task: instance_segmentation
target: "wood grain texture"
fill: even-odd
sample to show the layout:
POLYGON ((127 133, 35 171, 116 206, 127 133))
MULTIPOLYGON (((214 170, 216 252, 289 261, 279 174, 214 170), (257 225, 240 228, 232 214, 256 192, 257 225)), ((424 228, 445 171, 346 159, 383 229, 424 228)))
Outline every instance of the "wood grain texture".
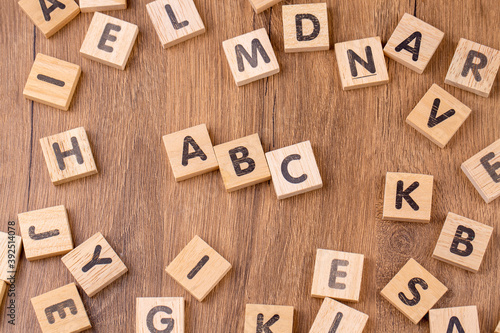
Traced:
MULTIPOLYGON (((500 50, 500 35, 492 32, 500 12, 496 0, 466 1, 413 1, 379 0, 327 1, 331 44, 379 35, 384 45, 406 11, 445 32, 444 38, 422 76, 391 60, 387 60, 390 81, 387 85, 342 92, 334 51, 284 54, 281 8, 279 4, 256 16, 248 0, 228 1, 194 0, 207 29, 206 35, 163 50, 145 9, 148 0, 130 1, 128 10, 112 12, 113 16, 138 25, 141 31, 124 72, 82 58, 79 51, 93 14, 81 14, 47 41, 13 0, 2 2, 0 44, 0 73, 7 84, 1 84, 0 151, 0 231, 7 231, 7 220, 17 220, 17 213, 64 204, 70 214, 75 245, 80 244, 99 230, 131 271, 91 299, 81 294, 94 329, 88 332, 133 333, 136 297, 185 296, 183 288, 163 271, 165 267, 197 233, 233 264, 233 268, 201 305, 191 295, 187 295, 186 332, 243 332, 245 303, 294 305, 295 309, 294 333, 308 332, 323 301, 310 296, 316 248, 324 248, 366 255, 360 303, 348 305, 370 316, 364 332, 394 332, 429 333, 428 319, 415 326, 378 293, 412 256, 450 289, 435 306, 439 308, 468 304, 477 304, 481 329, 492 332, 500 319, 500 300, 498 296, 499 234, 496 227, 478 274, 473 274, 430 257, 448 211, 497 227, 500 199, 486 204, 460 169, 460 164, 500 137, 498 114, 500 92, 498 76, 487 99, 451 86, 445 89, 475 111, 443 150, 404 123, 407 116, 433 83, 442 85, 460 37, 500 50), (319 190, 278 202, 271 182, 227 194, 217 171, 176 184, 160 137, 202 123, 207 123, 214 145, 258 132, 266 152, 310 139, 325 187, 319 190), (431 224, 381 222, 385 172, 394 171, 435 175, 431 224), (38 139, 81 126, 85 127, 100 174, 58 186, 51 185, 38 139), (69 113, 24 100, 22 91, 35 57, 40 52, 82 66, 82 75, 69 113), (281 73, 240 88, 235 85, 221 45, 224 40, 264 27, 268 33, 282 69, 281 73)), ((0 326, 2 332, 40 332, 29 299, 75 281, 58 257, 28 263, 23 254, 20 264, 16 292, 17 317, 15 330, 2 315, 0 326)), ((310 2, 299 0, 285 4, 310 2)))

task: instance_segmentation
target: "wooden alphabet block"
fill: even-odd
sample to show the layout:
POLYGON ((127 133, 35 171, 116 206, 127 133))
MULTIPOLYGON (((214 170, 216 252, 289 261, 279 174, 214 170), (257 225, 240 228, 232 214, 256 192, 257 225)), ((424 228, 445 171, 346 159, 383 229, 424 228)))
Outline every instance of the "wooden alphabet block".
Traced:
POLYGON ((310 333, 362 333, 368 320, 369 316, 363 313, 345 305, 330 298, 325 298, 313 324, 309 332, 310 333))
POLYGON ((18 4, 43 34, 46 38, 50 37, 66 25, 80 13, 80 7, 72 0, 21 0, 18 4))
POLYGON ((329 41, 328 22, 327 3, 315 3, 313 4, 287 5, 282 6, 284 41, 285 52, 297 52, 314 51, 329 50, 330 45, 329 41))
POLYGON ((223 48, 226 56, 233 76, 238 87, 252 82, 279 73, 279 66, 266 29, 262 28, 236 37, 223 42, 223 48))
POLYGON ((300 143, 266 153, 266 157, 271 174, 274 186, 278 199, 283 199, 303 193, 321 188, 323 185, 321 177, 314 155, 310 141, 300 143))
POLYGON ((447 217, 441 232, 432 257, 475 273, 478 271, 493 231, 492 227, 480 223, 453 213, 448 213, 447 217))
POLYGON ((226 190, 230 192, 269 180, 271 177, 269 169, 260 139, 258 134, 254 134, 249 136, 218 145, 213 148, 218 161, 221 174, 226 190))
POLYGON ((449 289, 445 286, 413 259, 410 259, 396 275, 384 288, 380 294, 416 325, 442 296, 449 289))
POLYGON ((362 254, 349 253, 322 249, 318 249, 317 252, 311 293, 313 297, 323 298, 328 297, 340 300, 358 302, 361 288, 364 258, 362 254))
POLYGON ((477 306, 465 306, 463 307, 459 307, 435 309, 431 309, 429 312, 430 333, 455 332, 480 333, 477 306))
POLYGON ((81 72, 80 66, 64 61, 38 53, 30 73, 23 92, 25 98, 63 110, 68 110, 79 80, 81 72))
POLYGON ((80 127, 68 131, 40 139, 40 142, 51 180, 54 185, 57 185, 88 176, 97 174, 97 168, 95 164, 89 142, 84 128, 80 127))
POLYGON ((127 8, 127 0, 80 0, 80 6, 81 12, 90 12, 103 11, 122 10, 127 8))
POLYGON ((157 33, 163 48, 167 48, 197 36, 205 32, 205 27, 193 0, 157 0, 146 5, 146 8, 155 29, 157 33))
POLYGON ((468 117, 470 115, 471 109, 466 106, 453 96, 437 85, 433 84, 409 115, 406 120, 407 123, 430 140, 441 148, 444 148, 449 141, 468 117))
POLYGON ((62 287, 33 298, 31 300, 39 324, 43 333, 58 333, 65 332, 72 333, 81 332, 91 328, 91 325, 84 306, 75 284, 72 283, 62 287))
POLYGON ((380 37, 371 37, 357 40, 339 43, 335 43, 335 52, 338 65, 343 90, 348 90, 378 85, 385 84, 389 82, 388 74, 380 37))
POLYGON ((392 35, 383 49, 386 56, 396 61, 418 73, 422 74, 427 65, 440 44, 444 36, 444 32, 419 19, 412 15, 405 13, 392 35))
POLYGON ((167 153, 174 176, 176 181, 180 181, 218 169, 219 167, 218 163, 207 128, 205 124, 201 124, 193 127, 163 136, 163 140, 167 153))
POLYGON ((92 297, 100 291, 123 275, 129 270, 127 268, 100 232, 98 232, 66 255, 62 257, 62 261, 88 296, 92 297))
POLYGON ((231 264, 205 242, 199 236, 195 236, 172 262, 167 266, 166 271, 176 281, 196 298, 200 303, 209 294, 228 272, 231 268, 231 264))
POLYGON ((426 223, 430 222, 431 214, 433 186, 433 176, 419 174, 401 173, 387 172, 386 177, 383 211, 383 219, 388 220, 412 222, 419 222, 426 223))
POLYGON ((499 139, 463 163, 461 166, 462 171, 463 171, 487 204, 491 202, 500 196, 500 139, 499 139))
POLYGON ((249 0, 256 13, 258 14, 275 5, 282 1, 283 0, 249 0))
POLYGON ((256 304, 246 304, 244 333, 250 333, 271 331, 274 333, 293 333, 293 322, 294 310, 293 306, 264 305, 256 304))
POLYGON ((26 258, 31 261, 55 256, 65 254, 73 249, 73 242, 67 212, 64 205, 52 207, 18 214, 18 218, 21 234, 24 240, 24 247, 26 258))
POLYGON ((0 280, 0 308, 2 307, 3 301, 7 293, 8 287, 9 287, 6 281, 0 280))
POLYGON ((5 282, 10 283, 14 280, 22 249, 22 238, 16 235, 11 232, 7 233, 3 232, 0 232, 0 280, 7 281, 5 282))
POLYGON ((80 50, 80 53, 85 57, 112 67, 124 70, 137 37, 139 29, 136 25, 112 17, 107 15, 96 12, 93 17, 91 23, 80 50))
POLYGON ((185 323, 184 325, 185 311, 185 305, 184 298, 180 297, 148 297, 144 298, 136 298, 136 333, 166 332, 173 333, 184 333, 185 323))
POLYGON ((488 97, 500 66, 500 51, 488 47, 465 39, 461 38, 459 42, 446 76, 445 83, 476 94, 483 97, 488 97))

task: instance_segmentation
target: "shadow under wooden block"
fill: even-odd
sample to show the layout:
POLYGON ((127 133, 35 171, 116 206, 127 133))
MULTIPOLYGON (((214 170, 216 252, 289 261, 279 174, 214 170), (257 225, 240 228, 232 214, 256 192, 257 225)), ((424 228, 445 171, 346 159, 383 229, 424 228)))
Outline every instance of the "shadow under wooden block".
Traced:
POLYGON ((174 176, 176 181, 181 181, 212 171, 217 170, 219 166, 207 128, 205 124, 201 124, 193 127, 163 136, 163 140, 174 176))
POLYGON ((430 333, 458 332, 475 333, 480 333, 477 306, 465 306, 463 307, 459 307, 435 309, 431 309, 429 312, 430 333))
POLYGON ((486 203, 490 203, 491 202, 500 196, 500 139, 499 139, 466 161, 461 165, 461 169, 469 179, 486 203))
POLYGON ((500 51, 462 38, 459 42, 445 79, 445 83, 476 94, 483 97, 488 97, 500 66, 500 51))
POLYGON ((40 139, 42 150, 51 180, 54 185, 57 185, 88 176, 93 175, 98 173, 87 136, 84 128, 80 127, 67 131, 40 139))
POLYGON ((311 292, 312 296, 321 298, 328 297, 345 301, 358 302, 360 294, 363 270, 364 256, 359 254, 321 249, 317 249, 313 280, 311 292))
POLYGON ((230 39, 223 42, 223 48, 237 86, 241 86, 252 82, 279 73, 279 66, 266 29, 262 28, 230 39))
POLYGON ((63 257, 62 261, 71 273, 77 282, 90 298, 123 275, 129 270, 127 268, 106 240, 101 233, 97 233, 63 257))
POLYGON ((283 199, 321 188, 323 185, 321 177, 314 155, 310 141, 306 141, 293 145, 272 151, 265 154, 272 177, 273 183, 278 199, 283 199))
POLYGON ((310 333, 362 333, 368 320, 369 316, 361 312, 347 306, 330 298, 325 298, 309 332, 310 333))
POLYGON ((5 281, 10 284, 15 280, 15 276, 19 262, 22 249, 22 238, 12 233, 0 232, 0 280, 5 281))
POLYGON ((275 333, 293 333, 293 324, 294 310, 293 306, 266 305, 256 304, 246 304, 244 333, 266 332, 266 330, 275 333))
POLYGON ((89 12, 104 11, 123 10, 127 8, 127 0, 79 0, 79 4, 80 6, 81 12, 89 12))
POLYGON ((80 66, 61 60, 38 53, 31 70, 23 92, 23 96, 28 99, 62 110, 68 110, 79 80, 81 72, 80 66))
POLYGON ((167 266, 166 271, 169 275, 196 298, 200 303, 209 294, 228 272, 231 268, 231 264, 205 242, 199 236, 195 236, 184 248, 174 260, 167 266))
POLYGON ((184 298, 180 297, 142 297, 136 299, 136 333, 166 332, 173 333, 184 333, 185 325, 184 321, 185 317, 185 305, 184 298))
POLYGON ((401 173, 387 172, 386 177, 383 212, 383 219, 388 220, 426 223, 430 222, 431 214, 433 186, 433 176, 419 174, 401 173))
POLYGON ((136 40, 139 31, 138 27, 134 24, 129 23, 98 12, 97 11, 94 15, 80 50, 80 53, 85 57, 112 67, 124 70, 128 61, 131 52, 136 40))
POLYGON ((22 0, 18 2, 22 9, 29 17, 32 21, 44 35, 47 39, 50 37, 66 25, 80 13, 80 7, 72 0, 43 1, 39 0, 22 0))
POLYGON ((258 134, 254 134, 239 139, 215 146, 214 150, 218 161, 221 174, 226 190, 230 192, 260 183, 271 179, 271 175, 267 163, 262 145, 258 134))
POLYGON ((419 19, 412 15, 405 13, 384 48, 384 54, 388 57, 411 69, 421 75, 440 44, 444 36, 444 32, 419 19))
POLYGON ((371 37, 357 40, 339 43, 335 43, 335 51, 343 90, 348 90, 378 85, 387 84, 389 80, 386 64, 381 42, 380 37, 371 37))
POLYGON ((471 109, 466 106, 453 96, 434 83, 431 87, 407 117, 406 122, 415 129, 441 148, 444 148, 449 141, 462 125, 471 113, 471 109))
POLYGON ((258 14, 275 5, 282 1, 283 0, 249 0, 256 13, 258 14))
POLYGON ((163 48, 167 48, 197 36, 205 32, 205 27, 193 0, 157 0, 146 5, 146 8, 163 48))
POLYGON ((478 271, 480 266, 493 231, 492 227, 483 224, 467 218, 458 215, 453 213, 449 213, 444 224, 432 256, 434 258, 459 267, 475 273, 478 271))
POLYGON ((69 221, 67 212, 64 205, 52 207, 18 214, 18 218, 20 229, 24 242, 24 247, 26 258, 31 261, 60 255, 65 254, 73 249, 73 243, 69 221))
POLYGON ((386 286, 381 290, 381 295, 416 325, 444 294, 448 289, 439 281, 419 264, 414 259, 410 259, 386 286))
POLYGON ((74 333, 83 331, 92 328, 84 306, 75 284, 72 283, 62 287, 33 298, 31 300, 38 321, 43 333, 58 333, 65 332, 74 333))
POLYGON ((328 20, 327 3, 316 3, 314 4, 286 5, 282 6, 284 42, 285 52, 302 52, 328 50, 330 46, 329 41, 328 20))

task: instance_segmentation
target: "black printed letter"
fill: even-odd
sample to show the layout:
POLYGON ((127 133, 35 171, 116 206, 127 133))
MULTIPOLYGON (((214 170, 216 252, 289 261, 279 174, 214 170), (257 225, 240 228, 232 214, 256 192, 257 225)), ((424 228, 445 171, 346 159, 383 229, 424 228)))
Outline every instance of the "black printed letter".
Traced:
POLYGON ((335 317, 331 327, 330 328, 328 332, 329 333, 336 333, 341 321, 343 317, 343 313, 342 312, 338 312, 335 317))
POLYGON ((457 227, 457 229, 450 250, 451 253, 464 257, 469 256, 473 251, 473 246, 471 242, 475 239, 475 234, 474 230, 461 225, 457 227), (458 248, 459 244, 463 244, 466 248, 465 250, 461 250, 458 248), (467 238, 463 238, 462 236, 464 232, 467 234, 467 238))
POLYGON ((288 171, 288 165, 291 161, 296 160, 300 160, 301 156, 297 154, 293 154, 288 156, 282 161, 281 167, 281 171, 284 178, 289 182, 294 184, 298 184, 303 182, 307 179, 307 175, 306 174, 302 174, 302 175, 298 177, 292 177, 288 171))
POLYGON ((489 153, 483 157, 482 157, 480 161, 483 166, 488 172, 488 173, 495 183, 499 183, 500 181, 500 174, 496 174, 496 170, 500 169, 500 162, 497 162, 492 165, 488 162, 494 158, 495 158, 495 153, 491 152, 489 153))
POLYGON ((435 126, 454 115, 456 110, 452 109, 451 109, 446 112, 438 117, 436 117, 440 104, 440 99, 436 98, 434 101, 428 121, 428 127, 431 128, 435 126))
POLYGON ((295 16, 296 24, 296 28, 297 40, 300 41, 309 41, 314 39, 319 35, 320 31, 320 23, 317 17, 311 14, 298 14, 295 16), (301 22, 305 19, 306 19, 310 20, 313 24, 313 31, 308 35, 303 36, 303 22, 301 22))
POLYGON ((117 25, 111 23, 107 23, 101 36, 98 46, 99 49, 109 53, 113 52, 113 48, 110 46, 106 45, 106 41, 110 40, 109 41, 113 42, 117 40, 117 36, 110 35, 111 30, 120 31, 121 27, 117 25))
POLYGON ((207 156, 191 136, 186 136, 184 139, 183 150, 182 159, 182 163, 183 167, 188 165, 188 160, 192 158, 199 157, 203 161, 207 160, 207 156), (195 151, 193 153, 189 153, 189 146, 191 145, 195 151))
POLYGON ((427 290, 428 289, 428 285, 423 279, 419 278, 412 278, 408 283, 408 287, 410 291, 414 297, 413 299, 409 299, 405 296, 403 292, 400 292, 398 295, 399 299, 406 305, 411 306, 418 304, 421 298, 420 294, 416 288, 416 284, 422 285, 421 286, 423 290, 427 290))
POLYGON ((446 333, 453 333, 454 331, 454 327, 456 327, 458 332, 459 333, 465 333, 465 331, 461 324, 459 320, 456 316, 452 316, 454 317, 451 317, 449 323, 446 333))
POLYGON ((257 315, 257 324, 256 333, 273 333, 269 327, 273 325, 274 323, 280 319, 280 316, 276 314, 264 324, 263 325, 264 315, 260 313, 260 314, 257 315))
POLYGON ((51 324, 55 323, 55 319, 53 315, 54 312, 58 312, 60 318, 62 319, 66 318, 66 313, 64 309, 69 308, 71 314, 76 315, 78 312, 75 303, 72 299, 69 299, 64 301, 48 307, 45 310, 45 314, 48 320, 48 323, 51 324))
POLYGON ((175 30, 177 30, 189 25, 189 22, 186 20, 180 23, 178 23, 177 19, 170 5, 168 4, 164 6, 171 22, 175 30))
POLYGON ((412 54, 412 58, 413 62, 418 60, 422 35, 419 31, 415 32, 411 35, 405 40, 398 45, 395 49, 396 52, 399 52, 404 49, 412 54), (409 46, 409 45, 415 38, 415 46, 413 47, 409 46))
POLYGON ((480 82, 482 79, 478 69, 480 69, 484 68, 487 64, 488 61, 486 56, 483 54, 479 52, 472 50, 470 50, 463 68, 462 73, 461 72, 462 77, 467 77, 469 70, 471 70, 476 81, 480 82), (479 58, 479 63, 477 63, 477 64, 473 62, 475 58, 479 58))
POLYGON ((346 289, 346 285, 343 283, 337 283, 336 280, 337 277, 345 278, 348 274, 344 271, 339 271, 338 268, 340 266, 347 266, 349 265, 349 261, 345 260, 334 259, 333 261, 332 259, 330 274, 329 280, 328 284, 330 288, 337 289, 346 289))
POLYGON ((347 52, 352 77, 356 77, 358 76, 358 72, 356 66, 356 62, 357 62, 370 72, 370 73, 375 74, 376 70, 374 61, 372 51, 370 46, 366 46, 365 50, 367 57, 367 61, 364 60, 359 56, 352 50, 350 48, 347 52))
POLYGON ((161 318, 160 320, 161 324, 164 324, 168 326, 163 330, 159 330, 155 328, 154 323, 154 316, 158 313, 162 312, 168 314, 172 314, 172 310, 169 307, 160 305, 155 307, 150 310, 147 316, 146 320, 146 324, 148 328, 151 333, 170 333, 174 330, 175 320, 171 318, 161 318))
POLYGON ((269 63, 271 61, 269 57, 261 43, 258 38, 252 39, 252 56, 250 56, 243 46, 239 44, 235 46, 238 67, 239 73, 244 71, 243 55, 252 67, 256 68, 258 64, 258 58, 257 51, 260 53, 265 63, 269 63))
POLYGON ((249 153, 247 147, 240 146, 233 149, 229 150, 229 154, 235 171, 237 176, 242 176, 251 173, 255 168, 255 161, 251 158, 248 157, 249 153), (249 164, 245 169, 241 169, 241 164, 244 163, 249 164), (241 153, 242 157, 237 157, 237 153, 241 153))
POLYGON ((85 265, 82 269, 83 273, 87 272, 95 266, 98 265, 112 264, 112 258, 99 258, 101 251, 102 247, 98 244, 95 248, 93 256, 90 262, 85 265))
POLYGON ((67 151, 61 152, 60 147, 58 143, 53 143, 53 145, 52 145, 58 164, 58 166, 60 170, 65 170, 66 167, 64 162, 64 158, 74 155, 75 155, 77 163, 79 164, 83 164, 84 162, 83 157, 80 150, 77 138, 75 137, 71 137, 72 149, 67 151))
POLYGON ((418 204, 410 197, 410 193, 420 186, 418 182, 415 182, 411 185, 405 190, 403 190, 403 185, 404 185, 403 181, 398 181, 397 186, 396 200, 395 207, 397 209, 401 209, 402 207, 402 201, 403 197, 406 200, 413 210, 417 211, 419 208, 418 204))
POLYGON ((51 20, 50 13, 52 13, 55 9, 59 8, 61 9, 65 9, 66 7, 65 5, 57 0, 46 0, 52 4, 48 9, 45 2, 45 0, 39 0, 40 5, 45 21, 49 21, 51 20))
POLYGON ((40 240, 56 236, 58 236, 60 233, 58 229, 56 229, 41 233, 37 234, 35 232, 35 226, 30 226, 28 232, 29 230, 29 237, 34 240, 40 240))
POLYGON ((204 266, 209 260, 209 256, 207 255, 205 255, 197 264, 187 275, 188 279, 193 279, 197 274, 204 266))

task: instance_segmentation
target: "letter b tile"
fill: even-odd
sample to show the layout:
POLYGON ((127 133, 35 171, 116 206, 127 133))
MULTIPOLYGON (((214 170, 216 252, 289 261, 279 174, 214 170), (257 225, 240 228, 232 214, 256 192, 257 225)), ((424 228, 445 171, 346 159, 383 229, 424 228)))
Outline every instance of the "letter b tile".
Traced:
POLYGON ((161 297, 157 298, 153 297, 136 298, 136 333, 166 332, 171 333, 184 333, 185 325, 184 321, 185 315, 185 309, 184 298, 180 297, 161 297))
POLYGON ((292 333, 293 329, 293 322, 294 310, 293 306, 266 305, 256 304, 246 304, 244 333, 266 332, 281 333, 292 333))

